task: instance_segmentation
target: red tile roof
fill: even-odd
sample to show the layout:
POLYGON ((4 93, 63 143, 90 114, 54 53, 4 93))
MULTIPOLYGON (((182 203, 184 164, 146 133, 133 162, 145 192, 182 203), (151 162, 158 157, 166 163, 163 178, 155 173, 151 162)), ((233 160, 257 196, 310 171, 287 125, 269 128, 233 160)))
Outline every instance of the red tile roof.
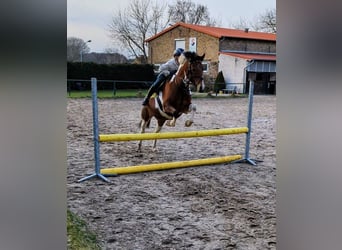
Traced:
POLYGON ((225 52, 218 52, 221 54, 228 55, 245 59, 250 60, 254 59, 255 60, 263 60, 272 61, 276 61, 276 55, 262 54, 258 54, 252 53, 254 54, 243 53, 225 52))
POLYGON ((252 39, 261 40, 276 41, 276 34, 260 32, 250 31, 246 32, 243 30, 232 29, 216 27, 205 26, 199 25, 189 24, 181 22, 179 22, 151 37, 144 41, 148 42, 160 36, 177 27, 181 26, 187 28, 192 29, 196 31, 204 33, 217 38, 226 37, 232 37, 239 38, 252 39))

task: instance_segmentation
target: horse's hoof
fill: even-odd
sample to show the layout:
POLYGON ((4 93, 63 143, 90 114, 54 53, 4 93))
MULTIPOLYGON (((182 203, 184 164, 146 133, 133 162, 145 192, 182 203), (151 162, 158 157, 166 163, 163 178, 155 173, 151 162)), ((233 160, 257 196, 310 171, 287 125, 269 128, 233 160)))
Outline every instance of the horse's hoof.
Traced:
POLYGON ((193 123, 193 121, 189 120, 188 119, 185 123, 186 128, 187 127, 190 127, 193 123))
POLYGON ((173 123, 173 122, 168 120, 166 123, 166 125, 171 127, 175 127, 175 123, 173 123))

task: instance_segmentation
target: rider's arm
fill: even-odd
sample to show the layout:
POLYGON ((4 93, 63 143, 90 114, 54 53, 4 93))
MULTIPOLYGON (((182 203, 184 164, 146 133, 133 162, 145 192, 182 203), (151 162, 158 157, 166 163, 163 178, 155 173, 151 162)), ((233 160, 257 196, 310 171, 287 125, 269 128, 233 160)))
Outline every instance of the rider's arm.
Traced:
POLYGON ((163 63, 160 67, 160 72, 165 72, 165 75, 168 75, 169 73, 174 71, 178 69, 177 65, 174 62, 174 60, 170 60, 164 64, 163 63))

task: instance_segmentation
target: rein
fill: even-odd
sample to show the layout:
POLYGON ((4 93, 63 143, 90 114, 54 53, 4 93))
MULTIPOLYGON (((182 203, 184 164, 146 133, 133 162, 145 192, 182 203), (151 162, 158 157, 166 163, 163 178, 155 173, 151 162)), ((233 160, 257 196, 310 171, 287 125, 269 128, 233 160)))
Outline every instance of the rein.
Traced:
POLYGON ((190 78, 188 76, 191 71, 191 64, 190 62, 186 62, 190 64, 190 67, 189 66, 190 69, 186 69, 188 70, 184 73, 184 77, 179 76, 176 74, 175 73, 174 78, 178 78, 183 84, 180 86, 183 86, 185 88, 189 87, 189 86, 191 82, 190 78))
MULTIPOLYGON (((186 62, 190 64, 184 75, 183 79, 182 77, 183 86, 184 88, 183 89, 186 94, 191 95, 190 86, 190 84, 192 84, 196 86, 196 79, 203 80, 203 78, 202 74, 198 74, 198 72, 194 72, 197 73, 193 75, 194 64, 200 64, 201 66, 201 71, 202 69, 202 62, 198 60, 191 62, 190 61, 186 62)), ((179 77, 178 75, 177 77, 179 77)))
MULTIPOLYGON (((189 69, 187 71, 186 78, 185 80, 188 85, 191 84, 195 84, 195 82, 191 81, 191 79, 194 80, 192 75, 193 64, 196 63, 201 63, 201 65, 203 64, 199 61, 196 61, 192 63, 190 61, 190 64, 189 69), (191 77, 188 77, 189 76, 191 77)), ((199 79, 203 80, 203 78, 201 75, 200 77, 196 77, 199 79)))

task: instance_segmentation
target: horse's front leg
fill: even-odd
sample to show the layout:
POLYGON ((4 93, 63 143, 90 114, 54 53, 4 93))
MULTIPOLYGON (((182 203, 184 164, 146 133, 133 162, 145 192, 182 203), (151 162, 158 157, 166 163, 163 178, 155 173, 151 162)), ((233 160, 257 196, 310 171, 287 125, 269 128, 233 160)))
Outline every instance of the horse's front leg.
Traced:
POLYGON ((172 120, 168 120, 166 124, 166 125, 171 127, 175 127, 176 121, 176 117, 173 116, 172 120))
POLYGON ((172 118, 171 122, 169 119, 166 124, 168 126, 174 127, 176 123, 176 109, 173 107, 168 105, 164 105, 164 111, 169 114, 172 114, 172 118))
POLYGON ((201 84, 198 84, 196 87, 196 92, 198 92, 199 93, 201 89, 201 84))
POLYGON ((190 120, 186 120, 185 125, 187 127, 191 126, 193 123, 195 112, 197 108, 195 104, 190 104, 189 108, 189 112, 191 112, 191 116, 190 120))
POLYGON ((196 90, 198 93, 202 90, 203 92, 205 88, 204 80, 203 80, 198 84, 196 86, 196 90))

